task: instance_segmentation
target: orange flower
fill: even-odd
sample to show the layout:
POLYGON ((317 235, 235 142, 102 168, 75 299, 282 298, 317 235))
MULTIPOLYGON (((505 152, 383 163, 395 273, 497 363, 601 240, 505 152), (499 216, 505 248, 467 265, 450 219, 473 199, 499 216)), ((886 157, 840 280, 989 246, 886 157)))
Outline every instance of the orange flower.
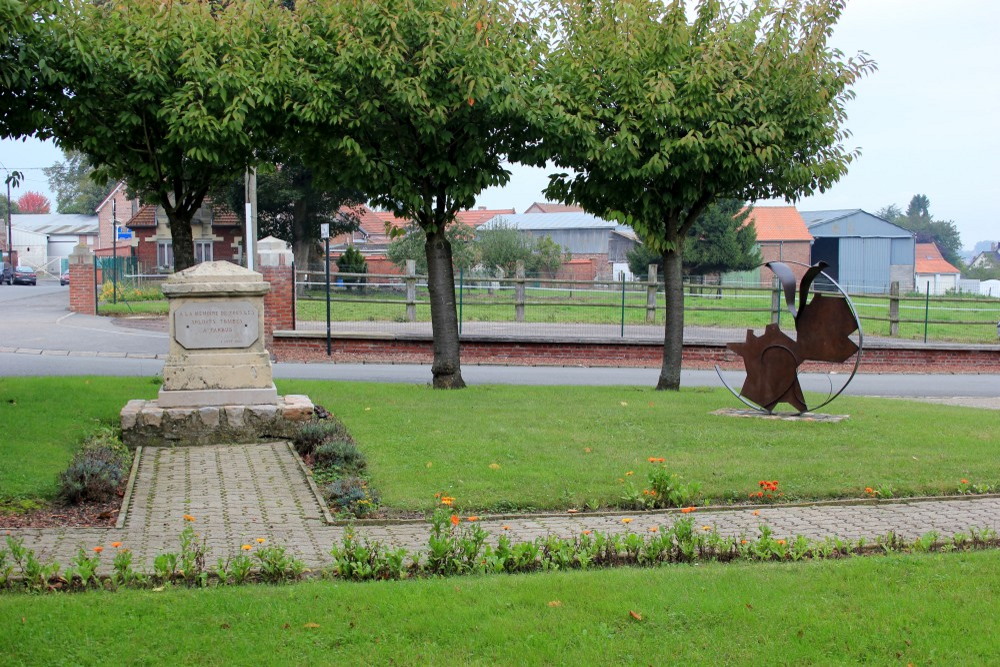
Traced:
POLYGON ((440 499, 442 497, 442 493, 440 492, 434 494, 434 498, 436 499, 440 499))
POLYGON ((112 542, 111 545, 112 547, 117 549, 121 547, 122 546, 122 542, 118 541, 114 542, 112 542))
POLYGON ((663 457, 648 457, 648 462, 653 463, 661 463, 665 462, 665 458, 663 457))
POLYGON ((264 544, 266 541, 266 539, 261 537, 255 539, 258 544, 264 544))
POLYGON ((252 546, 249 544, 245 544, 241 547, 243 551, 248 551, 252 549, 252 546))
POLYGON ((188 514, 184 514, 182 518, 183 518, 183 520, 188 522, 192 522, 196 521, 195 517, 192 516, 188 514))
POLYGON ((780 539, 775 542, 779 545, 783 545, 782 546, 786 544, 786 540, 782 539, 780 539))
POLYGON ((467 521, 472 522, 478 521, 480 517, 476 516, 469 516, 468 518, 467 516, 467 521))
POLYGON ((693 506, 691 506, 681 509, 682 514, 683 513, 688 513, 693 512, 697 509, 693 506))
POLYGON ((963 478, 963 479, 960 480, 962 484, 969 484, 969 480, 963 478))
POLYGON ((753 516, 758 516, 760 515, 760 511, 758 510, 754 510, 752 513, 753 516))
POLYGON ((749 542, 745 539, 743 539, 742 541, 741 539, 741 544, 746 544, 749 542))
POLYGON ((865 493, 870 494, 874 494, 874 489, 871 487, 866 487, 865 489, 865 493))
POLYGON ((103 547, 101 546, 97 546, 93 548, 93 550, 94 552, 99 554, 103 551, 103 547))
POLYGON ((650 532, 658 532, 658 527, 652 526, 654 527, 649 527, 648 530, 650 532))
POLYGON ((628 524, 630 523, 635 519, 626 517, 621 520, 623 522, 621 523, 628 524))
POLYGON ((590 530, 585 530, 581 532, 584 535, 589 535, 593 532, 590 530))
POLYGON ((458 516, 456 515, 452 515, 450 519, 451 522, 453 526, 457 526, 459 524, 460 520, 458 516))
POLYGON ((452 506, 456 498, 447 496, 444 496, 440 498, 441 505, 452 506))
POLYGON ((504 526, 501 526, 502 530, 506 530, 504 531, 510 530, 510 526, 506 525, 502 525, 504 526))

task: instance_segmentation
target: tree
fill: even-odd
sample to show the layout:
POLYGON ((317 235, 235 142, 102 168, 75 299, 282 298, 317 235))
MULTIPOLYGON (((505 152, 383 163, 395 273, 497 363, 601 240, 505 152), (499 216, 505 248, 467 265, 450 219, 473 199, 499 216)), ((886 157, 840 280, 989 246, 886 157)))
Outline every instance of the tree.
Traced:
MULTIPOLYGON (((279 165, 263 165, 257 172, 258 236, 263 237, 270 235, 291 242, 296 265, 306 270, 310 267, 313 252, 320 238, 320 224, 330 224, 330 238, 357 230, 360 223, 359 211, 365 197, 359 192, 339 185, 324 188, 317 182, 313 171, 305 166, 299 158, 292 156, 279 165)), ((218 201, 225 202, 245 222, 245 190, 243 177, 230 182, 228 188, 212 197, 218 201)))
POLYGON ((916 243, 935 243, 947 261, 957 267, 964 267, 961 255, 962 248, 960 234, 953 221, 935 220, 930 213, 930 200, 926 195, 916 194, 911 199, 904 215, 896 205, 891 204, 878 211, 877 215, 914 233, 916 243))
POLYGON ((93 177, 94 170, 87 156, 77 151, 70 150, 64 152, 64 162, 58 162, 43 170, 49 182, 50 188, 56 193, 57 213, 91 215, 110 192, 114 185, 112 181, 105 179, 100 182, 95 181, 93 177))
POLYGON ((291 111, 296 119, 304 157, 317 172, 334 167, 371 196, 373 203, 417 224, 424 231, 433 340, 433 385, 437 388, 462 388, 452 245, 445 231, 459 210, 471 208, 481 190, 508 182, 504 159, 528 140, 526 114, 532 112, 533 92, 538 86, 532 75, 539 56, 534 21, 515 0, 384 0, 380 3, 319 1, 297 4, 296 15, 304 22, 291 111))
POLYGON ((44 129, 53 104, 58 102, 63 92, 53 81, 42 34, 45 21, 59 8, 59 0, 2 0, 0 4, 0 138, 34 135, 46 136, 44 129))
POLYGON ((292 65, 285 59, 285 45, 292 41, 290 13, 268 0, 246 0, 236 3, 202 2, 198 0, 139 0, 99 3, 78 0, 68 3, 48 32, 53 68, 66 91, 52 120, 52 132, 63 146, 85 153, 95 168, 95 179, 124 180, 142 200, 162 206, 168 218, 173 246, 175 271, 195 264, 191 221, 210 189, 233 180, 249 165, 268 159, 284 130, 282 81, 292 65))
POLYGON ((679 389, 683 330, 682 264, 689 232, 702 213, 718 198, 731 198, 751 202, 765 198, 795 198, 827 189, 843 175, 858 152, 844 149, 845 102, 853 96, 849 86, 875 66, 863 55, 847 59, 827 43, 844 5, 843 0, 810 0, 780 4, 763 0, 749 6, 732 2, 702 0, 689 23, 683 2, 664 4, 656 0, 550 0, 553 50, 544 63, 544 78, 556 101, 552 119, 543 127, 544 141, 534 152, 536 165, 548 159, 576 174, 553 174, 545 194, 552 199, 581 205, 588 212, 630 225, 649 248, 663 254, 666 306, 663 361, 657 389, 679 389))
POLYGON ((487 229, 479 229, 477 242, 480 258, 480 264, 486 269, 493 272, 502 271, 505 276, 515 275, 517 262, 523 262, 527 273, 555 275, 567 254, 564 249, 547 236, 535 237, 501 221, 487 229))
MULTIPOLYGON (((417 273, 427 274, 426 236, 420 225, 412 224, 406 228, 405 233, 392 240, 387 250, 387 258, 400 268, 405 269, 407 260, 414 260, 417 273)), ((454 268, 463 271, 468 271, 479 262, 479 252, 475 243, 476 237, 476 230, 468 225, 457 222, 447 226, 445 234, 452 249, 452 257, 454 268)))
MULTIPOLYGON (((10 214, 17 214, 21 212, 16 201, 12 201, 8 200, 5 194, 0 194, 0 228, 7 223, 8 206, 10 209, 10 214)), ((0 231, 4 231, 1 228, 0 231)))
MULTIPOLYGON (((338 271, 342 273, 365 274, 369 271, 366 260, 362 254, 354 246, 349 246, 341 255, 337 260, 338 271)), ((348 277, 340 277, 339 280, 348 285, 355 284, 363 285, 366 281, 365 277, 352 276, 348 277)))
POLYGON ((35 191, 28 191, 16 200, 16 205, 20 212, 24 214, 45 214, 50 213, 50 202, 45 196, 35 191))

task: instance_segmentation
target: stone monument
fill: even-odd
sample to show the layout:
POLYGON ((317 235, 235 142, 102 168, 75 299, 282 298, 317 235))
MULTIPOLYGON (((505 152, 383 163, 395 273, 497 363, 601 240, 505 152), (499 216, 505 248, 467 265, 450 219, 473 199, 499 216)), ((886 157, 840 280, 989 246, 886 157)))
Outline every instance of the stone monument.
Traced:
POLYGON ((163 372, 163 382, 156 401, 133 400, 121 412, 123 440, 127 445, 187 445, 252 442, 262 439, 292 437, 300 425, 313 417, 314 407, 306 396, 279 396, 274 385, 269 354, 265 348, 264 297, 270 287, 261 274, 228 262, 214 261, 199 264, 173 275, 163 286, 163 292, 170 302, 170 348, 163 372))

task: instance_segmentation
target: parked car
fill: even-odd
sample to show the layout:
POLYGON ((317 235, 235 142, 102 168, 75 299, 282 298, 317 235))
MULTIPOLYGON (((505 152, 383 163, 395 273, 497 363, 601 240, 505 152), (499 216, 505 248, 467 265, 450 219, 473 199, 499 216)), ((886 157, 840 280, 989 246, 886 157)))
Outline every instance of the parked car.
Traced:
POLYGON ((60 275, 60 285, 62 286, 69 285, 70 281, 70 275, 67 270, 60 275))
POLYGON ((37 277, 35 270, 29 266, 19 266, 14 269, 13 278, 13 284, 36 285, 37 277))
POLYGON ((5 282, 9 285, 12 284, 13 271, 9 262, 4 261, 0 263, 0 284, 5 282))

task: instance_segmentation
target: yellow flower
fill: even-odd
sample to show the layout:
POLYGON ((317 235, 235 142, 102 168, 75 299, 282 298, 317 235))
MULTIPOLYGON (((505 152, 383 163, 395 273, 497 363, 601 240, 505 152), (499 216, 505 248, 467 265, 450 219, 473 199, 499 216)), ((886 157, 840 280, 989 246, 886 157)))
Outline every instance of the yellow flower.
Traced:
POLYGON ((711 527, 707 525, 704 525, 701 527, 703 531, 711 531, 712 529, 711 527))
POLYGON ((626 476, 630 476, 634 475, 634 471, 628 471, 627 473, 626 471, 626 476))
POLYGON ((249 544, 245 544, 241 547, 243 551, 248 551, 252 549, 252 546, 249 544))
POLYGON ((454 504, 455 498, 447 496, 443 496, 440 500, 442 505, 451 506, 454 504))
POLYGON ((502 467, 497 463, 491 463, 489 466, 490 469, 494 470, 498 470, 502 467))
POLYGON ((264 544, 266 541, 266 539, 261 537, 255 539, 258 544, 264 544))
POLYGON ((626 517, 622 519, 622 523, 627 524, 631 523, 631 522, 635 519, 626 517))

